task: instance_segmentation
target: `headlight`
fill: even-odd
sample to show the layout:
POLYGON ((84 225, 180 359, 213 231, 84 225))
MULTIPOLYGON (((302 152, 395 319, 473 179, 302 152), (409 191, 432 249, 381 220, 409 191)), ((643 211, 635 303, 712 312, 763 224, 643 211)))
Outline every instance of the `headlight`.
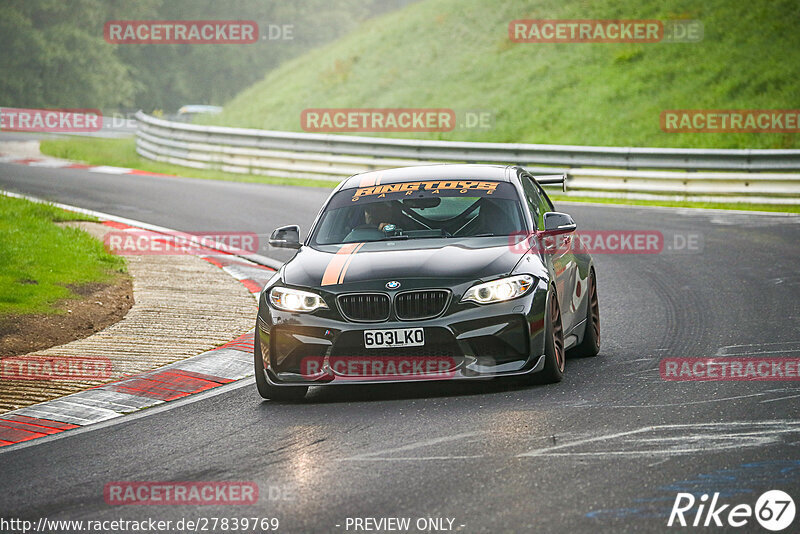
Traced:
POLYGON ((519 275, 476 285, 470 288, 465 294, 461 300, 462 302, 471 301, 480 304, 486 304, 500 302, 510 300, 524 295, 532 286, 534 280, 532 276, 526 275, 519 275))
POLYGON ((310 312, 322 308, 326 309, 328 308, 323 299, 318 295, 309 292, 293 289, 281 287, 273 287, 269 294, 270 301, 273 306, 278 309, 291 312, 310 312))

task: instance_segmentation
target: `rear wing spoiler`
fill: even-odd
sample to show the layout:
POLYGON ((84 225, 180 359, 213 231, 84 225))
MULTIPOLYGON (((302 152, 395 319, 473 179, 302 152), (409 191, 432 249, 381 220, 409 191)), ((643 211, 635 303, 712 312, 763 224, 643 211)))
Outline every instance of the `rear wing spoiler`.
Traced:
POLYGON ((557 175, 533 175, 533 177, 537 183, 543 186, 556 185, 561 185, 564 192, 566 192, 567 173, 557 175))

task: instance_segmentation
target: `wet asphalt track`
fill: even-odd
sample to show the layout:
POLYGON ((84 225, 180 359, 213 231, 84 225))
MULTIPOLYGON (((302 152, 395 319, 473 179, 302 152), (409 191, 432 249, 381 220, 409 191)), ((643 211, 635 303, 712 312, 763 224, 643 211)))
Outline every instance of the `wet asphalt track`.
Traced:
MULTIPOLYGON (((664 382, 658 372, 661 357, 756 356, 800 356, 800 217, 656 209, 563 205, 583 230, 635 229, 699 235, 703 251, 649 255, 596 255, 603 341, 599 358, 568 360, 565 380, 558 385, 521 387, 509 382, 424 384, 312 389, 304 404, 261 403, 252 381, 118 422, 0 454, 0 517, 83 519, 235 517, 278 517, 281 532, 344 532, 347 517, 451 518, 460 532, 614 532, 663 531, 676 492, 723 493, 722 502, 752 504, 764 490, 783 489, 800 504, 800 391, 797 382, 664 382), (105 483, 130 480, 173 481, 239 480, 258 482, 262 496, 256 506, 108 506, 102 497, 105 483)), ((118 176, 0 164, 0 188, 187 231, 236 230, 266 234, 279 224, 298 223, 306 231, 328 190, 137 176, 118 176)), ((260 253, 286 260, 286 251, 268 251, 265 244, 260 253)), ((752 518, 743 531, 763 531, 752 518)))

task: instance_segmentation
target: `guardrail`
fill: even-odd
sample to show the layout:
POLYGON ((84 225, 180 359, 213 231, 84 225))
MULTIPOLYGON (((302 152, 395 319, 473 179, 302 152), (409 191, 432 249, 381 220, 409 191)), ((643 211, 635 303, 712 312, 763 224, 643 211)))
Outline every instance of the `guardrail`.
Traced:
POLYGON ((166 121, 138 112, 137 152, 145 158, 201 169, 216 169, 228 172, 337 181, 355 173, 386 168, 448 162, 520 164, 534 173, 567 173, 569 194, 578 196, 675 199, 800 204, 800 173, 787 171, 800 171, 800 150, 770 150, 628 148, 433 141, 301 133, 196 125, 166 121))

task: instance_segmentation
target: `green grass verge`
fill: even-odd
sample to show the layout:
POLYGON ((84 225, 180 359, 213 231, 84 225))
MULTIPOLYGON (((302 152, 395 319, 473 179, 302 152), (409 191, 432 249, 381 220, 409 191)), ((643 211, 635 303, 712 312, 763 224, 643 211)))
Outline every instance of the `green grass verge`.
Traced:
POLYGON ((151 172, 196 178, 242 182, 333 188, 339 182, 294 178, 285 178, 256 175, 231 173, 213 170, 196 169, 144 159, 136 153, 135 138, 113 138, 73 137, 64 139, 41 140, 40 149, 43 154, 86 163, 92 165, 106 165, 130 168, 151 172))
POLYGON ((0 318, 21 314, 58 312, 54 305, 58 300, 77 297, 67 286, 110 281, 116 273, 125 272, 126 266, 124 258, 107 253, 102 243, 80 229, 55 225, 55 221, 92 220, 87 216, 71 213, 53 206, 0 195, 0 318))
MULTIPOLYGON (((141 158, 135 151, 134 139, 74 138, 41 141, 41 151, 49 155, 96 165, 109 165, 134 168, 149 171, 197 178, 285 185, 333 188, 338 182, 298 179, 276 178, 201 170, 156 162, 141 158)), ((585 197, 573 197, 555 193, 550 195, 555 201, 567 201, 649 206, 683 207, 800 213, 800 205, 782 205, 734 203, 712 203, 685 201, 612 199, 585 197)))
POLYGON ((301 111, 308 108, 448 108, 456 110, 485 110, 494 114, 495 125, 487 130, 458 129, 444 133, 396 133, 389 136, 457 140, 609 146, 739 148, 799 148, 800 135, 793 133, 665 133, 660 128, 660 111, 680 109, 795 109, 800 98, 800 34, 797 30, 800 6, 796 0, 757 2, 737 0, 637 0, 424 0, 365 23, 345 37, 285 63, 226 104, 222 114, 201 119, 213 124, 300 132, 301 111), (694 19, 703 22, 704 39, 695 43, 513 43, 508 36, 509 22, 516 19, 694 19))

